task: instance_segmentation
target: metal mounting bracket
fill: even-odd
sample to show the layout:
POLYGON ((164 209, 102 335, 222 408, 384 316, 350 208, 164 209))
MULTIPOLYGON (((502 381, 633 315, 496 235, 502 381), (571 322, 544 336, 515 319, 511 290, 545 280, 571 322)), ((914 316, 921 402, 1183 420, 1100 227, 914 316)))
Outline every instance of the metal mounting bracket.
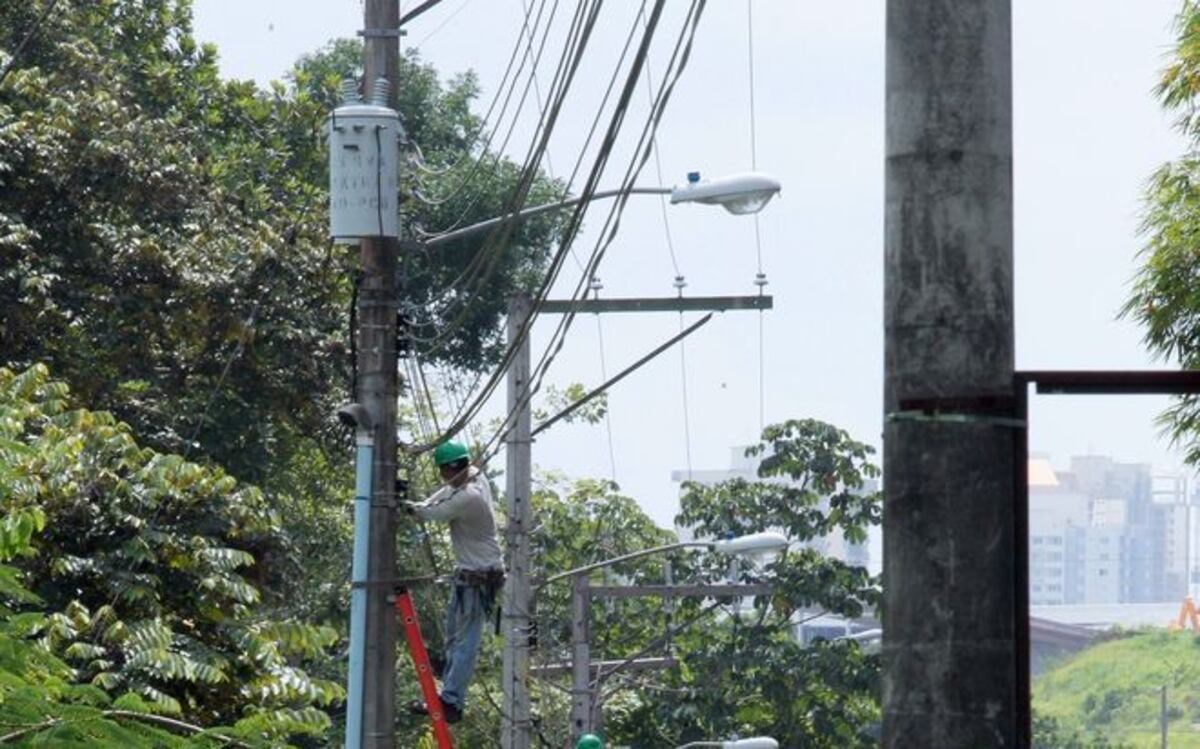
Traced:
POLYGON ((406 36, 407 32, 403 29, 370 28, 357 31, 358 36, 366 38, 399 38, 406 36))

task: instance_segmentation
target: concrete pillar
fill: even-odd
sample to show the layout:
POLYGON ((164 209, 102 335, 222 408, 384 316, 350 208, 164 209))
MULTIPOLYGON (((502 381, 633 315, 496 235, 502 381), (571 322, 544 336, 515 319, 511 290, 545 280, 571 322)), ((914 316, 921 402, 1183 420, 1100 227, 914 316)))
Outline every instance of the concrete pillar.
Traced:
POLYGON ((884 568, 884 747, 1008 747, 1017 745, 1020 672, 1017 662, 1016 527, 1013 490, 1016 453, 1013 429, 997 417, 1013 414, 1011 15, 1010 0, 889 0, 887 12, 885 298, 884 568))

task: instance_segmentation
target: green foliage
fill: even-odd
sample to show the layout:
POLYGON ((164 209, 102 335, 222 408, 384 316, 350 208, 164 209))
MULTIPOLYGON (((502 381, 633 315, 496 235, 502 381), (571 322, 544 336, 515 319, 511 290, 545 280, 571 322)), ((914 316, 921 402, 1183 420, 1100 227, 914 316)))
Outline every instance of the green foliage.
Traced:
POLYGON ((3 575, 11 602, 32 604, 30 594, 21 595, 15 569, 30 579, 42 616, 21 620, 40 648, 71 666, 71 681, 110 693, 131 693, 153 712, 187 718, 203 725, 230 725, 237 736, 276 739, 295 733, 321 733, 330 725, 327 715, 312 706, 328 706, 344 696, 339 684, 309 676, 298 664, 337 643, 337 632, 292 621, 271 621, 258 614, 260 593, 254 579, 270 577, 255 556, 280 545, 278 521, 256 489, 241 486, 225 473, 138 446, 127 427, 105 413, 69 409, 67 387, 50 379, 44 366, 19 374, 0 368, 0 435, 7 445, 0 457, 5 473, 1 557, 12 564, 3 575))
MULTIPOLYGON (((215 49, 193 39, 190 0, 63 0, 13 60, 41 9, 33 3, 0 3, 0 66, 13 65, 0 87, 0 361, 18 372, 45 362, 82 402, 113 415, 89 412, 84 453, 65 446, 71 428, 64 427, 62 452, 38 474, 50 490, 46 535, 25 566, 36 569, 54 615, 45 632, 98 684, 143 684, 147 698, 183 710, 260 699, 328 702, 344 676, 340 662, 316 658, 307 687, 293 688, 283 662, 310 657, 332 635, 317 629, 304 653, 266 652, 250 663, 235 656, 258 637, 250 620, 345 623, 348 589, 350 464, 331 409, 346 398, 350 369, 349 315, 359 262, 354 251, 327 242, 324 125, 345 74, 360 74, 361 42, 343 39, 300 60, 286 82, 264 87, 219 78, 215 49), (157 620, 173 632, 171 642, 137 649, 130 665, 121 640, 101 641, 113 613, 120 625, 157 620), (94 447, 118 466, 94 474, 72 461, 94 447), (158 453, 143 460, 128 434, 158 453)), ((496 361, 505 296, 538 280, 564 216, 549 215, 520 224, 500 247, 482 237, 403 255, 401 279, 407 329, 426 361, 478 372, 496 361), (454 284, 470 266, 481 269, 467 284, 454 284)), ((480 120, 471 111, 479 91, 471 73, 445 80, 413 52, 400 62, 400 95, 407 133, 425 160, 405 170, 404 192, 436 199, 404 201, 401 215, 407 238, 492 217, 506 209, 520 169, 481 144, 480 120), (471 189, 455 188, 470 173, 471 189)), ((18 547, 45 502, 14 466, 37 463, 25 441, 0 436, 0 501, 28 501, 31 515, 10 515, 0 527, 0 550, 18 547)), ((405 570, 428 567, 419 532, 405 528, 417 542, 401 554, 405 570)), ((562 186, 538 176, 529 192, 532 203, 561 198, 562 186)), ((0 592, 17 596, 17 583, 0 571, 0 592)), ((429 547, 447 569, 445 544, 436 535, 429 547)), ((214 706, 204 721, 243 719, 214 706)), ((431 591, 421 610, 439 610, 431 591)))
MULTIPOLYGON (((755 600, 753 612, 744 622, 738 614, 717 627, 705 627, 679 640, 684 666, 666 687, 679 691, 671 701, 649 700, 624 723, 633 744, 650 743, 654 735, 676 737, 680 742, 714 736, 768 734, 789 746, 840 747, 873 745, 868 728, 879 719, 879 661, 851 641, 819 642, 804 648, 792 638, 794 615, 815 610, 857 618, 881 603, 880 583, 863 569, 823 556, 813 545, 836 533, 851 542, 865 542, 868 526, 880 522, 880 493, 867 490, 867 480, 878 477, 880 470, 869 461, 874 450, 829 424, 809 419, 767 426, 761 442, 746 453, 760 458, 757 481, 731 480, 713 486, 685 483, 677 525, 691 528, 697 538, 717 539, 767 530, 780 530, 796 545, 764 567, 743 562, 743 579, 770 582, 775 593, 755 600)), ((724 562, 710 556, 696 561, 712 579, 725 575, 724 562)))
POLYGON ((1075 743, 1063 742, 1062 746, 1112 746, 1159 747, 1160 688, 1167 686, 1170 746, 1198 746, 1200 742, 1193 727, 1200 715, 1200 692, 1195 688, 1200 672, 1200 644, 1192 634, 1150 630, 1095 645, 1068 658, 1040 676, 1034 683, 1034 707, 1041 723, 1051 722, 1060 737, 1074 737, 1075 743))
POLYGON ((879 674, 877 658, 864 653, 853 642, 817 642, 805 648, 784 632, 736 622, 704 628, 679 643, 682 662, 679 672, 663 679, 657 689, 644 692, 631 710, 606 723, 613 741, 638 746, 663 745, 663 736, 676 743, 735 735, 772 735, 784 746, 839 747, 869 747, 877 744, 865 731, 879 716, 877 689, 879 674))
MULTIPOLYGON (((100 3, 63 1, 24 50, 0 89, 0 342, 10 367, 45 362, 89 404, 112 412, 158 450, 207 456, 237 477, 270 487, 273 470, 289 461, 294 441, 314 437, 333 449, 331 407, 344 399, 350 370, 348 316, 358 258, 326 240, 327 159, 322 134, 340 79, 360 67, 361 43, 345 39, 302 59, 286 84, 267 87, 219 79, 214 48, 197 44, 190 32, 190 0, 112 0, 100 3)), ((411 334, 421 343, 425 360, 479 370, 498 355, 505 296, 538 277, 562 217, 550 216, 522 223, 502 249, 488 255, 493 270, 454 300, 442 296, 487 243, 481 238, 405 255, 403 298, 410 303, 411 334)), ((421 225, 431 230, 476 221, 503 213, 518 167, 475 145, 480 123, 469 111, 478 91, 472 75, 462 75, 445 84, 412 53, 400 65, 405 126, 436 174, 409 170, 409 188, 447 194, 478 157, 484 165, 472 187, 435 206, 409 200, 402 213, 410 238, 421 225)), ((31 25, 38 6, 9 2, 0 7, 0 60, 7 60, 31 25)), ((538 202, 557 196, 562 187, 539 178, 529 198, 538 202)))
MULTIPOLYGON (((866 490, 866 481, 879 477, 879 469, 869 461, 874 449, 831 425, 809 418, 766 427, 761 443, 748 449, 747 456, 760 456, 759 481, 732 480, 713 486, 685 483, 677 524, 693 528, 697 538, 719 539, 771 529, 781 531, 794 543, 806 544, 837 534, 854 543, 866 542, 867 529, 881 521, 881 493, 866 490)), ((788 550, 767 571, 778 592, 771 603, 785 619, 796 608, 815 606, 832 613, 855 617, 881 604, 879 581, 870 577, 865 570, 824 556, 812 547, 788 550)))
POLYGON ((1034 749, 1120 749, 1123 745, 1112 743, 1106 738, 1094 735, 1086 737, 1082 732, 1065 728, 1061 722, 1054 718, 1040 715, 1036 713, 1033 716, 1032 737, 1034 749))
MULTIPOLYGON (((580 383, 572 383, 562 390, 550 384, 543 389, 542 405, 533 409, 533 418, 535 423, 541 423, 581 401, 587 394, 586 388, 580 383)), ((582 422, 588 424, 596 424, 605 418, 607 411, 607 391, 584 404, 563 419, 564 423, 582 422)))
MULTIPOLYGON (((879 720, 879 660, 850 641, 818 642, 806 648, 794 639, 793 622, 797 612, 818 609, 856 617, 879 603, 879 583, 862 569, 825 558, 813 548, 795 548, 765 566, 742 560, 742 579, 771 583, 777 593, 755 600, 752 610, 738 614, 696 599, 676 600, 670 622, 677 631, 668 639, 662 601, 651 598, 592 603, 591 618, 593 657, 605 659, 672 654, 680 664, 672 669, 615 677, 605 682, 605 729, 612 745, 669 746, 721 736, 768 734, 787 746, 844 747, 873 745, 869 728, 879 720)), ((732 481, 713 486, 685 485, 678 522, 703 540, 766 530, 783 530, 796 542, 815 542, 833 533, 864 540, 867 526, 879 520, 879 494, 866 490, 866 481, 879 475, 869 460, 871 450, 831 426, 815 421, 791 421, 765 429, 763 442, 750 452, 761 457, 759 482, 732 481)), ((611 481, 545 481, 533 499, 538 528, 532 541, 541 577, 676 541, 674 534, 657 528, 632 499, 622 496, 611 481)), ((591 574, 597 584, 662 584, 664 559, 670 559, 675 582, 724 582, 729 560, 714 554, 675 552, 632 560, 591 574)), ((538 663, 569 661, 569 580, 547 586, 538 593, 538 663)), ((561 692, 551 686, 535 693, 541 728, 553 743, 566 734, 569 707, 561 692)))
MULTIPOLYGON (((20 583, 21 570, 6 563, 13 559, 35 555, 31 541, 44 527, 44 517, 38 512, 17 509, 4 516, 5 535, 3 553, 0 557, 0 577, 6 582, 0 592, 0 726, 0 743, 16 746, 89 747, 102 746, 123 746, 132 749, 156 747, 212 747, 225 743, 207 736, 201 728, 175 722, 169 724, 174 731, 184 730, 186 736, 177 736, 162 728, 163 720, 155 715, 155 708, 131 691, 114 700, 101 686, 79 683, 77 671, 33 638, 47 627, 47 616, 37 609, 43 603, 20 583), (10 528, 21 528, 17 534, 6 532, 10 528)), ((69 657, 90 657, 99 655, 101 650, 76 643, 64 654, 69 657)))
MULTIPOLYGON (((1176 24, 1176 44, 1156 90, 1163 107, 1177 116, 1177 127, 1187 140, 1187 151, 1179 158, 1163 165, 1152 174, 1145 192, 1142 231, 1146 241, 1140 254, 1142 265, 1137 274, 1129 297, 1121 314, 1138 322, 1143 328, 1143 338, 1150 351, 1163 359, 1177 360, 1184 369, 1200 369, 1200 302, 1195 281, 1200 274, 1200 259, 1195 250, 1200 232, 1200 49, 1200 2, 1183 0, 1176 24)), ((1188 462, 1200 462, 1200 399, 1187 395, 1176 400, 1159 418, 1166 431, 1185 448, 1188 462)))

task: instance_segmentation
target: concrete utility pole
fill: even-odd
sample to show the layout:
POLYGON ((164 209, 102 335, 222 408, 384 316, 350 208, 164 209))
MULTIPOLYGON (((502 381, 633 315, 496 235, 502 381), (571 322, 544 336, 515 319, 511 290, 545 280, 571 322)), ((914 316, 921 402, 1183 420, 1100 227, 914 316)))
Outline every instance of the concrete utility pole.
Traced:
POLYGON ((598 701, 594 699, 591 686, 590 625, 590 609, 591 597, 588 578, 586 573, 575 577, 572 582, 571 628, 572 678, 571 696, 572 700, 570 728, 573 742, 586 732, 590 731, 595 722, 595 706, 598 701))
MULTIPOLYGON (((530 636, 533 627, 531 578, 529 498, 532 492, 532 407, 526 389, 532 374, 528 334, 508 369, 507 388, 508 413, 520 412, 506 437, 508 525, 506 535, 506 566, 508 571, 502 619, 504 640, 502 681, 503 704, 501 749, 529 749, 532 740, 529 671, 530 636)), ((594 314, 671 311, 676 312, 693 311, 766 310, 773 308, 773 296, 761 295, 747 297, 682 297, 618 299, 544 300, 540 308, 541 314, 594 314)), ((507 334, 510 347, 532 313, 532 302, 528 295, 520 294, 510 299, 507 334)), ((665 349, 661 347, 640 362, 605 384, 611 385, 665 349)), ((577 719, 583 708, 575 698, 573 713, 577 719)), ((558 418, 554 418, 539 426, 539 431, 558 418)))
POLYGON ((887 7, 885 298, 884 567, 884 747, 1014 747, 1021 741, 1017 631, 1016 555, 1018 551, 1014 505, 1015 435, 1013 386, 1011 0, 889 0, 887 7))
MULTIPOLYGON (((375 426, 374 455, 368 562, 368 579, 375 582, 395 579, 395 514, 397 369, 395 348, 397 309, 396 285, 397 242, 392 238, 373 237, 361 239, 362 276, 358 296, 358 321, 356 401, 368 409, 375 426)), ((396 621, 389 585, 370 584, 367 595, 363 736, 365 749, 394 749, 394 690, 396 621)), ((365 86, 382 77, 390 83, 388 107, 397 108, 399 49, 399 6, 397 0, 365 0, 364 48, 365 86)))
MULTIPOLYGON (((586 572, 572 576, 571 641, 572 658, 569 669, 572 676, 572 703, 570 725, 572 744, 584 735, 602 730, 602 687, 605 680, 620 672, 659 670, 677 665, 673 656, 644 658, 637 656, 621 660, 596 662, 591 659, 591 638, 590 615, 592 598, 617 599, 660 597, 666 602, 681 598, 720 598, 771 595, 771 585, 758 583, 690 584, 592 586, 586 572)), ((664 636, 660 642, 668 649, 676 631, 668 615, 664 636)), ((563 671, 561 667, 552 665, 538 670, 535 675, 551 677, 563 671)))
MULTIPOLYGON (((531 737, 529 685, 529 643, 532 632, 530 561, 530 497, 532 490, 531 435, 531 407, 525 391, 529 384, 531 361, 529 337, 526 335, 510 365, 507 375, 507 413, 518 413, 506 437, 506 498, 507 506, 506 551, 507 583, 504 590, 502 617, 504 637, 502 667, 503 687, 501 741, 501 749, 529 749, 531 737)), ((510 300, 507 321, 507 336, 510 347, 527 324, 532 307, 528 294, 517 294, 510 300)))

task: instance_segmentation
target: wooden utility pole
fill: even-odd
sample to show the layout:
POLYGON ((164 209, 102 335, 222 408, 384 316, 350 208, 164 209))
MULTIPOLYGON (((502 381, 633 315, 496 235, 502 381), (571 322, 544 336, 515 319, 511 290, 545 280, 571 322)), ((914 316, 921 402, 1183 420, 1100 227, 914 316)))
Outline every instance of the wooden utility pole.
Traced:
POLYGON ((1021 743, 1017 620, 1028 613, 1019 609, 1017 520, 1014 508, 1018 424, 1014 422, 1011 0, 888 0, 886 36, 885 327, 883 747, 1016 747, 1021 743))
MULTIPOLYGON (((393 238, 373 237, 361 239, 362 276, 358 292, 357 370, 356 401, 368 409, 376 429, 368 547, 368 581, 383 581, 395 579, 395 524, 396 430, 397 373, 395 345, 398 302, 395 283, 398 243, 393 238)), ((368 586, 364 667, 363 746, 367 749, 394 749, 394 682, 396 643, 396 619, 389 585, 373 584, 368 586)), ((397 0, 364 0, 364 88, 367 92, 378 78, 389 81, 388 106, 397 110, 399 57, 399 6, 397 0)))

